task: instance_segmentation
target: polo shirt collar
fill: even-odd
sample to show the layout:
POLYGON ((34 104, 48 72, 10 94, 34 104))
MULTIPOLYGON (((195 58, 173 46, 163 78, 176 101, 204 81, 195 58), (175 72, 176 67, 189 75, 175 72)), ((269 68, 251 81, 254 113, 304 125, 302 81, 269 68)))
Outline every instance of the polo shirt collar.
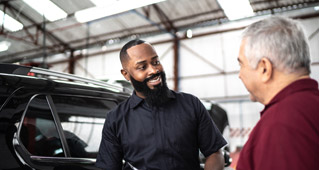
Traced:
MULTIPOLYGON (((130 108, 134 108, 138 106, 143 100, 144 102, 144 99, 139 97, 138 95, 137 97, 135 90, 134 90, 132 95, 130 99, 130 108)), ((168 98, 173 99, 175 99, 175 93, 172 92, 174 91, 168 90, 168 98)))
POLYGON ((304 78, 306 79, 295 80, 297 81, 293 82, 280 91, 266 106, 265 104, 265 108, 261 111, 261 117, 263 114, 269 107, 282 100, 286 97, 296 92, 302 91, 317 90, 318 90, 318 83, 314 80, 310 78, 304 78))

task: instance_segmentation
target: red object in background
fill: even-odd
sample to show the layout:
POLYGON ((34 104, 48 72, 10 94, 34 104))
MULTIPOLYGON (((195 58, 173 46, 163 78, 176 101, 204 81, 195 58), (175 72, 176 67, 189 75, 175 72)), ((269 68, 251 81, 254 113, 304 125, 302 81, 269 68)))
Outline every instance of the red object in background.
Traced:
POLYGON ((29 73, 26 75, 31 76, 35 76, 35 73, 31 72, 27 72, 29 73))

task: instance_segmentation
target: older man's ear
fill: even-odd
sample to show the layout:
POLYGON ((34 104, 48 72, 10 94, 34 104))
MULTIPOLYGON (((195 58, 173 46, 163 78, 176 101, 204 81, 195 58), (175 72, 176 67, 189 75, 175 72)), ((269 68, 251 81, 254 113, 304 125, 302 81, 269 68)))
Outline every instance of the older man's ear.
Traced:
POLYGON ((258 64, 257 68, 258 70, 258 72, 262 82, 265 83, 267 82, 272 78, 273 74, 273 65, 271 61, 267 58, 262 58, 258 64))

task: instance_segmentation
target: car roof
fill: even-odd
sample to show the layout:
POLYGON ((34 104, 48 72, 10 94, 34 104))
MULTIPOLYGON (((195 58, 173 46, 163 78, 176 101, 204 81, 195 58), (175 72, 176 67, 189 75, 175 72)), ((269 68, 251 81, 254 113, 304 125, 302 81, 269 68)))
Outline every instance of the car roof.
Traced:
POLYGON ((55 82, 55 83, 59 84, 63 84, 63 86, 68 87, 81 87, 87 89, 98 89, 102 91, 111 91, 120 93, 129 94, 133 92, 129 89, 125 87, 93 79, 86 78, 70 74, 59 72, 41 68, 28 66, 24 66, 12 64, 0 64, 0 75, 10 77, 14 77, 22 79, 29 79, 55 82))

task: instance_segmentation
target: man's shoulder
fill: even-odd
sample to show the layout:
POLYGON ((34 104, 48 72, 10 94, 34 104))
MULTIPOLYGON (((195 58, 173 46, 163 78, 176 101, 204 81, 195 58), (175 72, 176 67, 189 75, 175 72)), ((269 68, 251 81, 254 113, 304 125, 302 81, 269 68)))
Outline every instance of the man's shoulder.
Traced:
POLYGON ((291 111, 299 111, 300 109, 303 110, 307 108, 317 108, 317 107, 319 104, 319 94, 317 90, 317 92, 311 91, 298 91, 294 93, 293 93, 279 101, 277 105, 276 104, 278 110, 285 110, 289 109, 291 111))
POLYGON ((199 99, 195 96, 189 93, 183 92, 179 92, 171 91, 175 96, 176 98, 180 98, 191 99, 196 100, 199 99))
MULTIPOLYGON (((303 90, 301 91, 297 91, 288 95, 269 107, 263 115, 261 121, 262 119, 264 123, 271 124, 270 128, 271 127, 286 126, 288 124, 292 126, 298 125, 301 129, 300 122, 308 122, 305 124, 310 124, 310 122, 314 122, 311 124, 317 124, 318 120, 316 118, 319 102, 319 95, 312 92, 312 91, 303 90)), ((303 128, 307 125, 304 126, 303 128)))
POLYGON ((111 114, 120 115, 126 112, 123 112, 130 108, 130 103, 132 96, 131 96, 125 100, 121 102, 114 108, 110 111, 108 115, 113 115, 111 114))
POLYGON ((200 104, 201 103, 198 97, 195 96, 189 93, 182 92, 178 92, 172 91, 173 95, 175 96, 175 100, 176 102, 185 106, 190 106, 195 107, 197 108, 200 104))

